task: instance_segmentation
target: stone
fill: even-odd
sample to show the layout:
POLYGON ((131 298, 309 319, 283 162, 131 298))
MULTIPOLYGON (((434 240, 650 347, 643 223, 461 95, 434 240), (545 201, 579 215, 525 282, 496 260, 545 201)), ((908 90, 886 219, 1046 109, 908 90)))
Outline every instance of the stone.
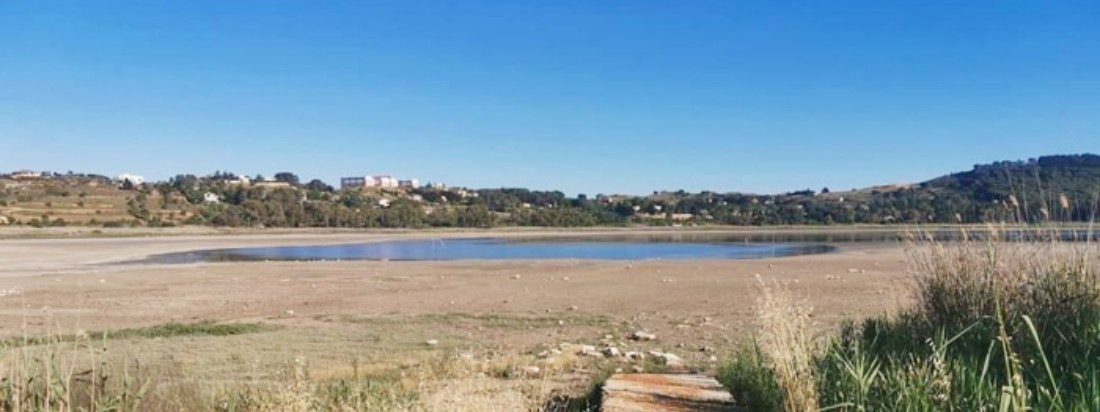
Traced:
POLYGON ((712 377, 701 375, 675 374, 644 374, 639 372, 634 374, 617 374, 610 377, 602 387, 600 411, 608 412, 674 411, 740 411, 730 393, 712 377))
POLYGON ((629 337, 633 340, 640 341, 648 341, 657 340, 657 335, 653 334, 643 331, 636 331, 629 337))
POLYGON ((649 351, 649 355, 651 356, 660 363, 667 366, 674 367, 680 367, 684 366, 683 359, 676 355, 671 353, 656 351, 649 351))

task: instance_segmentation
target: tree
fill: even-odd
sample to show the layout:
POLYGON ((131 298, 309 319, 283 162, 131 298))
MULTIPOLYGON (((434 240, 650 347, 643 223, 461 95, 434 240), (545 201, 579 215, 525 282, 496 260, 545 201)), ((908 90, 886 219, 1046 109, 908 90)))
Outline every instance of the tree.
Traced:
POLYGON ((328 185, 322 181, 318 179, 313 179, 307 184, 307 188, 310 190, 324 192, 331 192, 334 190, 332 186, 328 185))
POLYGON ((290 172, 280 172, 273 175, 276 181, 288 183, 292 185, 299 185, 299 180, 298 176, 290 172))

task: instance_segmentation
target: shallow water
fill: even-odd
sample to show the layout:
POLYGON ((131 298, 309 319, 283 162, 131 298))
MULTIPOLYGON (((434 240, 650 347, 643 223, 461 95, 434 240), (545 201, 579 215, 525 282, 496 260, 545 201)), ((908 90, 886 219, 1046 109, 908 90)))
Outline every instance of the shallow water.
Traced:
POLYGON ((521 238, 470 238, 390 241, 349 244, 265 247, 211 250, 177 253, 155 256, 151 260, 160 263, 180 263, 210 261, 308 260, 390 260, 413 261, 440 260, 561 259, 635 260, 658 259, 752 259, 824 253, 834 250, 832 246, 815 243, 763 243, 689 237, 633 237, 521 238))

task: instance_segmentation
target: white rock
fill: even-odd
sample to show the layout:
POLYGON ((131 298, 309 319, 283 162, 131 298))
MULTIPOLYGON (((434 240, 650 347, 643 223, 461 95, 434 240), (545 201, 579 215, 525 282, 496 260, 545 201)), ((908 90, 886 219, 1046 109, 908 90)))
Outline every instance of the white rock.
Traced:
POLYGON ((683 359, 676 355, 671 353, 656 351, 649 351, 649 355, 654 357, 658 362, 667 366, 671 366, 675 367, 684 365, 683 359))
POLYGON ((648 341, 657 340, 657 335, 653 334, 643 331, 637 331, 632 334, 630 338, 634 340, 643 341, 648 341))
POLYGON ((575 354, 582 356, 596 356, 601 355, 594 346, 590 345, 580 345, 578 350, 575 354))

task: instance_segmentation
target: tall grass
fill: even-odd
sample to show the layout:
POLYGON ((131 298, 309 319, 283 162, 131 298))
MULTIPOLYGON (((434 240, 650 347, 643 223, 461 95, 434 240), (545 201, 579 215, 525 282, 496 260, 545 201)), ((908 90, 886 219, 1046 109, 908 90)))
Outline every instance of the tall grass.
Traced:
MULTIPOLYGON (((821 348, 812 354, 812 371, 804 384, 814 381, 814 394, 822 410, 857 411, 1100 411, 1100 258, 1096 243, 1060 241, 1054 234, 1037 231, 1028 239, 1003 240, 994 227, 988 237, 945 242, 915 235, 905 247, 913 282, 914 304, 896 315, 878 317, 843 326, 838 335, 821 343, 821 348)), ((752 401, 780 396, 787 400, 798 387, 787 382, 779 353, 808 347, 805 343, 790 339, 789 349, 778 349, 766 338, 772 334, 792 335, 787 326, 765 323, 761 336, 756 345, 762 356, 742 356, 723 369, 721 379, 748 401, 754 410, 809 411, 818 408, 752 401), (775 383, 760 380, 771 374, 775 383)), ((775 313, 783 302, 765 294, 764 312, 775 313)))

